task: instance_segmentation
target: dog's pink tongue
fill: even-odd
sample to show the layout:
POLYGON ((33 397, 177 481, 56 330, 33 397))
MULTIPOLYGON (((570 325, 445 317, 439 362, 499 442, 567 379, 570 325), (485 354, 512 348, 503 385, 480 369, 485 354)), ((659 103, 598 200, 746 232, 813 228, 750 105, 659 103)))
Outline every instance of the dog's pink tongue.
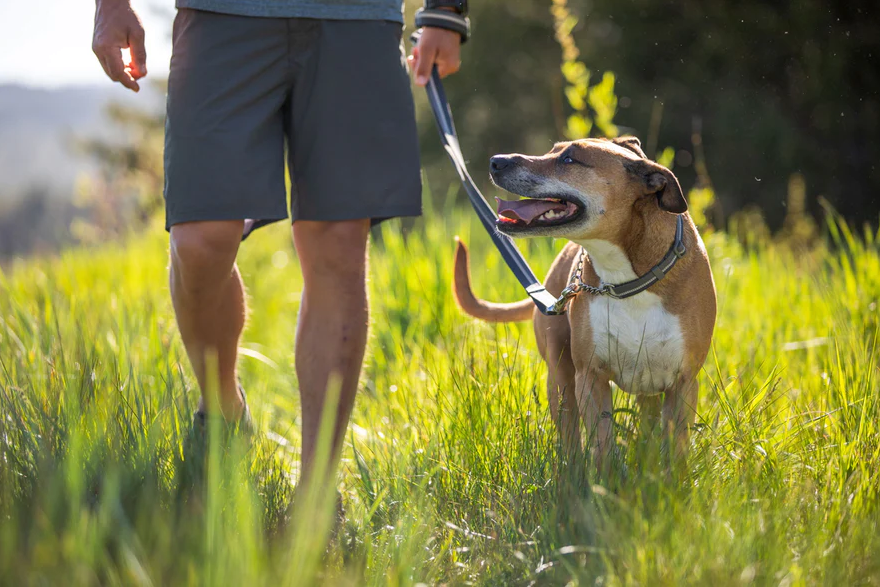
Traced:
POLYGON ((566 210, 566 204, 544 200, 532 199, 523 199, 511 201, 506 200, 496 197, 499 216, 524 222, 529 224, 543 214, 551 210, 562 211, 566 210))

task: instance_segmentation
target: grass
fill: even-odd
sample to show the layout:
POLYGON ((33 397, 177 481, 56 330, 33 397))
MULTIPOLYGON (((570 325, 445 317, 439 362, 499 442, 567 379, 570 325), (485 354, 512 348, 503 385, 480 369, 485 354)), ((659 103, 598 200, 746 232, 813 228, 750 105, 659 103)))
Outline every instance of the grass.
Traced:
MULTIPOLYGON (((479 263, 474 286, 482 296, 499 301, 519 299, 521 292, 470 215, 447 207, 404 231, 393 221, 375 235, 371 252, 372 327, 366 363, 339 479, 348 518, 325 552, 321 541, 333 514, 332 497, 286 524, 298 453, 298 401, 292 349, 301 282, 284 226, 266 229, 244 245, 240 263, 253 308, 242 346, 241 372, 262 435, 253 447, 234 444, 228 454, 213 453, 204 492, 188 487, 181 451, 197 395, 175 329, 166 286, 166 235, 158 228, 119 244, 71 250, 54 259, 18 261, 0 275, 0 584, 357 584, 380 585, 447 584, 878 584, 880 572, 877 340, 880 258, 872 233, 856 239, 842 224, 829 223, 828 241, 803 250, 768 241, 743 247, 723 233, 705 234, 718 288, 719 314, 712 351, 700 379, 699 428, 682 478, 672 482, 665 473, 657 444, 638 435, 633 401, 616 393, 617 459, 613 471, 601 477, 560 457, 544 394, 545 368, 538 357, 530 325, 489 326, 463 317, 452 301, 450 281, 454 234, 461 234, 479 263)), ((541 275, 562 242, 529 241, 527 255, 541 275)))

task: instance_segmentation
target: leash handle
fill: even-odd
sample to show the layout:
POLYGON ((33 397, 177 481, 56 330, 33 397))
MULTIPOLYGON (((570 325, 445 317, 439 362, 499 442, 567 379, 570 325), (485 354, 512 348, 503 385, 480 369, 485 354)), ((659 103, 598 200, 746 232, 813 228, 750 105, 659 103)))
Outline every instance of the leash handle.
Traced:
MULTIPOLYGON (((497 217, 494 210, 479 190, 468 172, 460 147, 450 107, 436 65, 425 88, 433 112, 442 143, 458 174, 469 199, 481 222, 508 266, 540 311, 546 315, 559 315, 565 313, 565 308, 557 304, 557 298, 548 292, 532 271, 519 249, 509 237, 499 232, 496 228, 497 217)), ((414 34, 414 43, 418 39, 414 34)))

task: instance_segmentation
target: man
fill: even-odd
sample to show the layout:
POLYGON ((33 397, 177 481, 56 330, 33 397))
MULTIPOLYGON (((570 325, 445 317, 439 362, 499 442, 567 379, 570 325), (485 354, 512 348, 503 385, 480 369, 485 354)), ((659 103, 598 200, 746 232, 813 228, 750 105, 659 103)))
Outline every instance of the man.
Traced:
MULTIPOLYGON (((234 426, 250 417, 236 374, 237 348, 246 317, 245 294, 235 260, 241 239, 255 227, 287 217, 284 175, 285 140, 292 184, 293 238, 303 271, 304 285, 295 342, 295 361, 301 396, 303 475, 311 470, 328 381, 337 376, 342 384, 336 417, 333 454, 337 457, 354 402, 367 336, 368 308, 365 282, 369 225, 390 217, 419 215, 421 188, 413 105, 400 42, 403 22, 401 0, 177 0, 167 104, 165 159, 167 228, 170 232, 170 288, 180 334, 202 392, 197 419, 214 414, 234 426), (207 397, 208 382, 218 381, 218 397, 207 397)), ((144 30, 129 0, 97 0, 93 49, 108 76, 135 92, 147 72, 144 30), (121 49, 131 50, 131 64, 124 64, 121 49)), ((409 59, 418 85, 425 85, 434 64, 442 76, 458 71, 460 43, 467 37, 466 1, 430 0, 415 23, 423 26, 422 38, 409 59)))

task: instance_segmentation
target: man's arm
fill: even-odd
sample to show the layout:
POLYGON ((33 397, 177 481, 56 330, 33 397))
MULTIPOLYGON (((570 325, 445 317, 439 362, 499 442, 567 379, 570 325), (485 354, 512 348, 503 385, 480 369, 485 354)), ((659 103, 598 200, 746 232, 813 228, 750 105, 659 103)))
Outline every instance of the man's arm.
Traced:
POLYGON ((130 0, 96 0, 96 9, 93 42, 92 48, 108 77, 113 80, 136 92, 140 91, 138 81, 147 75, 144 30, 140 20, 130 5, 130 0), (131 54, 131 62, 127 67, 123 60, 122 49, 129 49, 131 54))

